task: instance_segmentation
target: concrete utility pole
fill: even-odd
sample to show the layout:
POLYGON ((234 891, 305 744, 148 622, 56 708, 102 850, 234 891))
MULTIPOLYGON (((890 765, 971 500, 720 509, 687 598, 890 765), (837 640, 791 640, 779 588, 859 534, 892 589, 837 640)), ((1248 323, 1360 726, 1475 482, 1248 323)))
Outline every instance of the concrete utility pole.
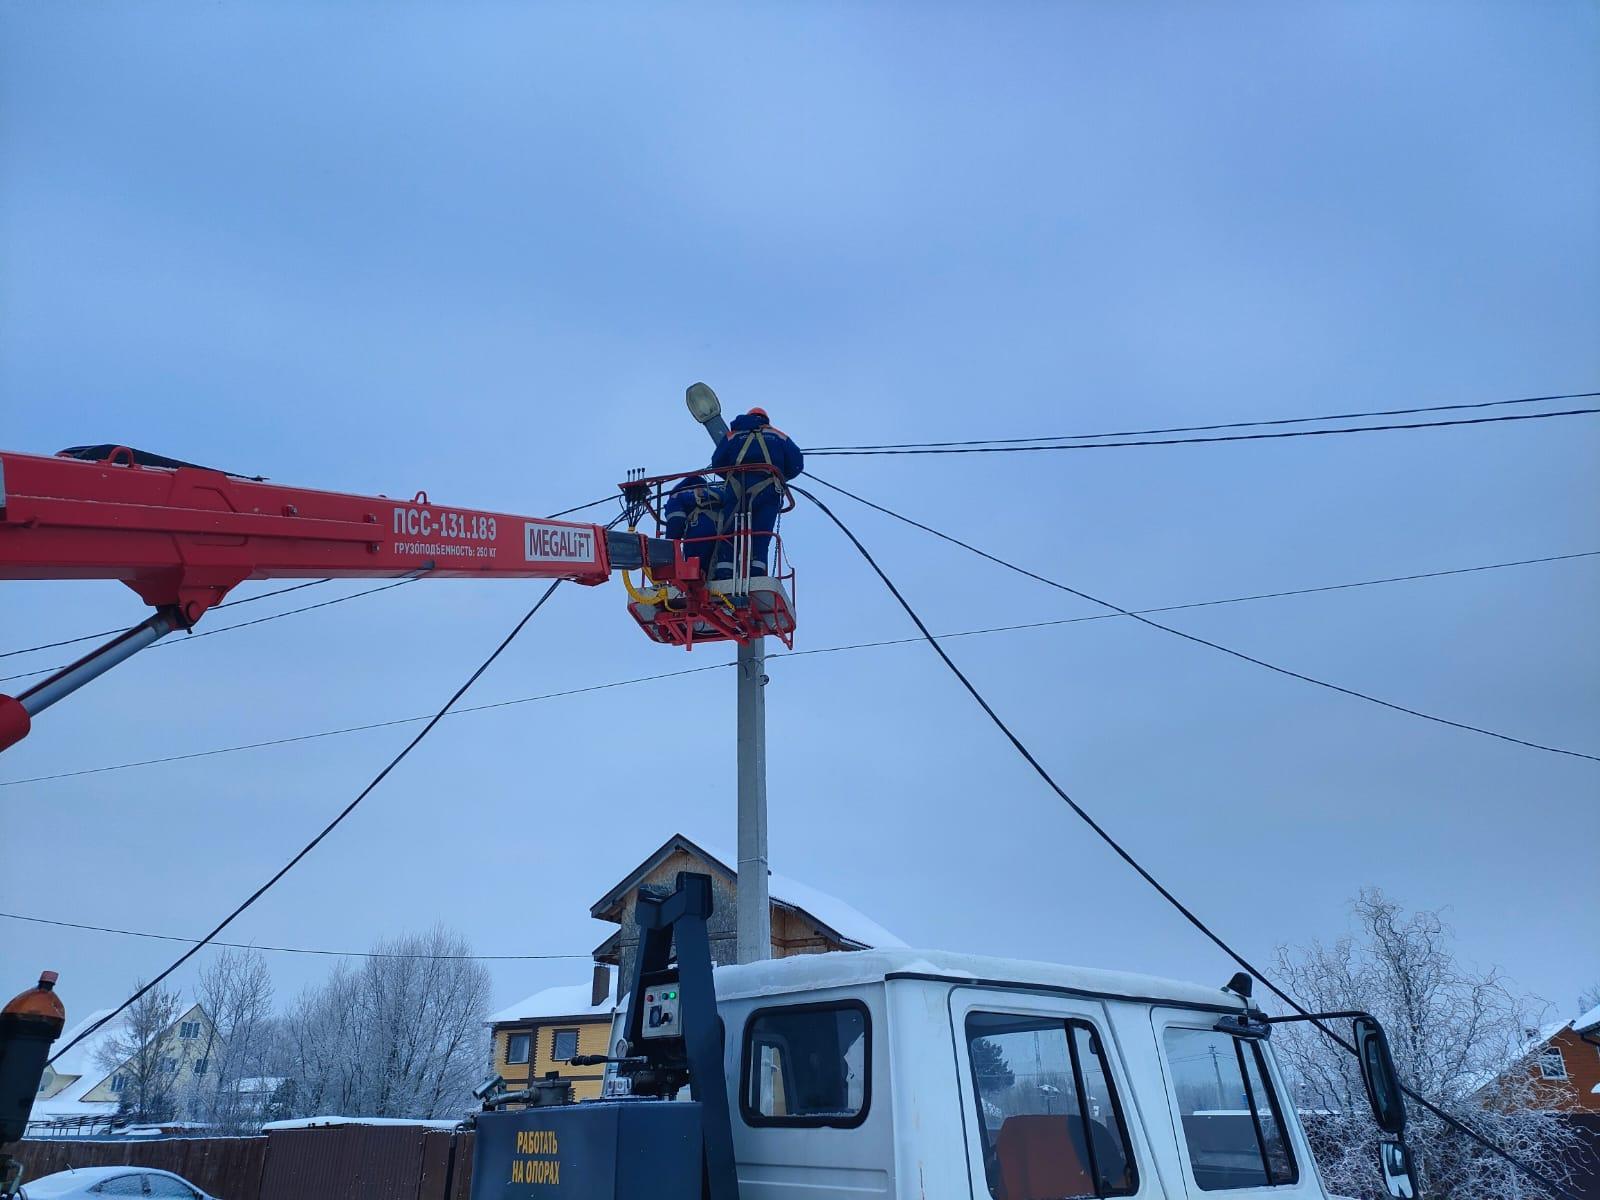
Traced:
MULTIPOLYGON (((766 781, 765 656, 764 637, 737 647, 737 877, 737 961, 741 963, 765 960, 771 956, 771 942, 766 781)), ((701 382, 688 387, 685 400, 693 416, 705 427, 714 444, 720 444, 729 431, 720 414, 720 402, 711 388, 701 382)))

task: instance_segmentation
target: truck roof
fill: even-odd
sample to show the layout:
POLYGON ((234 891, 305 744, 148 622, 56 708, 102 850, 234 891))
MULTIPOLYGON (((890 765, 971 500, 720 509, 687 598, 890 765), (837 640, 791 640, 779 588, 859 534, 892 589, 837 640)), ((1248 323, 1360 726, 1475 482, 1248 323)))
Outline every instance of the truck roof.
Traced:
POLYGON ((756 963, 724 966, 715 969, 715 984, 719 1001, 882 982, 899 978, 922 978, 974 985, 996 985, 1056 991, 1102 998, 1141 1001, 1225 1011, 1244 1009, 1245 1001, 1221 988, 1133 973, 932 950, 900 948, 798 955, 756 963))

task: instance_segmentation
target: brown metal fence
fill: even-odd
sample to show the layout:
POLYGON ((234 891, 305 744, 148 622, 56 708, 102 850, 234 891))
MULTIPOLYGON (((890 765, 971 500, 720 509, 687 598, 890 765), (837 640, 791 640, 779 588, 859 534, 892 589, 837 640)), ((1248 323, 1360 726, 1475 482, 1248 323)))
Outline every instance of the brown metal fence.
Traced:
POLYGON ((474 1134, 414 1126, 350 1126, 272 1131, 264 1136, 239 1138, 171 1138, 145 1141, 43 1140, 23 1141, 15 1152, 24 1164, 26 1180, 68 1169, 104 1165, 144 1166, 175 1172, 221 1200, 469 1200, 474 1134))
POLYGON ((25 1181, 70 1168, 109 1165, 147 1166, 175 1172, 220 1200, 260 1200, 263 1169, 268 1153, 268 1137, 208 1138, 105 1142, 73 1139, 24 1141, 17 1155, 24 1164, 25 1181))

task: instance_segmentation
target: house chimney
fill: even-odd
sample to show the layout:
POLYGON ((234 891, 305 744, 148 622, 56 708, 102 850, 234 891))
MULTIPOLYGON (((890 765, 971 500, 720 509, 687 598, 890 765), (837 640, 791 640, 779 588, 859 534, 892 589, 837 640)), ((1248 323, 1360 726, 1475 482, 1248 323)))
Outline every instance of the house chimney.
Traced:
POLYGON ((609 967, 605 964, 595 962, 593 969, 591 999, 591 1006, 597 1007, 607 1002, 611 993, 611 984, 609 967))

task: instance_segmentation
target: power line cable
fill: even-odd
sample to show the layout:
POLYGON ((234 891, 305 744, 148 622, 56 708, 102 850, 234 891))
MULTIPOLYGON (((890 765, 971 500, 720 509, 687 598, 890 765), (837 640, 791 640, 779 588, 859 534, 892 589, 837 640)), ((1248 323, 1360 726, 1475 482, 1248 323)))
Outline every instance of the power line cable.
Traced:
POLYGON ((1600 762, 1600 756, 1537 742, 1428 713, 1287 668, 1199 636, 1174 628, 1008 561, 914 519, 871 501, 811 474, 812 480, 868 507, 966 550, 998 565, 1151 627, 1282 675, 1395 711, 1449 727, 1549 753, 1600 762))
MULTIPOLYGON (((126 632, 125 626, 118 628, 24 648, 0 652, 1 659, 30 653, 41 650, 57 648, 114 636, 126 632)), ((226 601, 213 607, 213 610, 236 606, 274 597, 306 588, 318 586, 331 582, 328 577, 300 583, 251 596, 226 601)), ((20 675, 7 678, 20 678, 20 675)))
MULTIPOLYGON (((1011 632, 1122 618, 1306 595, 1482 572, 1513 567, 1600 556, 1600 551, 1589 551, 1418 573, 1365 580, 1131 610, 1127 612, 1113 611, 1078 616, 941 633, 937 635, 942 640, 1011 632)), ((836 653, 843 651, 920 643, 921 637, 907 637, 768 654, 769 659, 836 653)))
MULTIPOLYGON (((949 656, 888 575, 851 530, 817 497, 791 483, 789 487, 815 504, 848 539, 917 627, 922 637, 1028 765, 1099 838, 1196 929, 1241 968, 1258 980, 1301 1017, 1310 1017, 1312 1013, 1245 958, 1170 891, 1078 803, 1056 781, 949 656)), ((1482 1134, 1403 1084, 1404 1093, 1458 1132, 1466 1136, 1556 1194, 1571 1200, 1582 1198, 1521 1161, 1482 1134)), ((1356 1048, 1320 1021, 1311 1021, 1314 1026, 1353 1055, 1356 1048)))
MULTIPOLYGON (((944 632, 936 636, 944 640, 1030 630, 1143 615, 1282 598, 1459 575, 1600 556, 1600 551, 1586 551, 1320 586, 1261 593, 1133 610, 1128 614, 1115 611, 1039 621, 944 632)), ((0 781, 0 788, 191 760, 415 723, 428 719, 423 715, 332 729, 294 736, 19 779, 0 781)), ((522 697, 493 703, 453 709, 451 717, 659 681, 721 669, 732 664, 719 663, 522 697)), ((920 643, 920 637, 881 639, 768 654, 769 661, 920 643)))
POLYGON ((146 939, 277 953, 336 957, 446 961, 529 961, 591 959, 591 954, 445 955, 370 951, 351 951, 279 946, 253 943, 238 943, 200 939, 57 920, 0 911, 0 918, 42 925, 146 939))
POLYGON ((1019 444, 1033 442, 1054 442, 1155 436, 1164 434, 1214 431, 1228 429, 1277 426, 1449 411, 1468 410, 1600 397, 1600 391, 1526 397, 1504 400, 1330 414, 1319 416, 1266 419, 1174 427, 1094 433, 1004 438, 989 438, 949 441, 818 447, 805 451, 809 454, 831 453, 852 450, 888 450, 1019 444))
POLYGON ((609 502, 620 502, 622 498, 620 494, 613 494, 599 499, 569 508, 547 515, 544 519, 551 520, 596 507, 609 502))
MULTIPOLYGON (((230 625, 188 633, 187 637, 156 643, 154 649, 166 649, 188 644, 199 639, 262 624, 386 591, 417 581, 424 574, 411 574, 401 579, 356 592, 262 617, 230 625)), ((0 683, 52 673, 63 669, 70 664, 60 664, 55 666, 0 678, 0 683)))
POLYGON ((303 859, 352 813, 423 740, 455 704, 492 665, 554 593, 562 581, 558 579, 553 582, 489 655, 456 690, 427 723, 328 824, 268 879, 236 907, 206 935, 110 1013, 81 1032, 51 1057, 52 1064, 74 1046, 115 1018, 180 967, 252 905, 303 859))
MULTIPOLYGON (((240 745, 224 747, 9 781, 0 781, 1 788, 177 762, 251 750, 268 748, 308 741, 417 723, 430 719, 422 715, 351 726, 240 745)), ((708 665, 484 704, 453 709, 448 715, 452 717, 641 684, 733 667, 733 663, 717 663, 708 665)))
POLYGON ((1583 408, 1541 413, 1525 413, 1487 417, 1463 418, 1436 421, 1228 435, 1119 441, 1106 441, 1028 445, 993 445, 927 446, 891 449, 857 449, 811 450, 806 452, 809 457, 833 456, 848 457, 903 455, 994 454, 1200 444, 1269 440, 1377 432, 1403 431, 1538 420, 1600 413, 1600 408, 1583 408))

